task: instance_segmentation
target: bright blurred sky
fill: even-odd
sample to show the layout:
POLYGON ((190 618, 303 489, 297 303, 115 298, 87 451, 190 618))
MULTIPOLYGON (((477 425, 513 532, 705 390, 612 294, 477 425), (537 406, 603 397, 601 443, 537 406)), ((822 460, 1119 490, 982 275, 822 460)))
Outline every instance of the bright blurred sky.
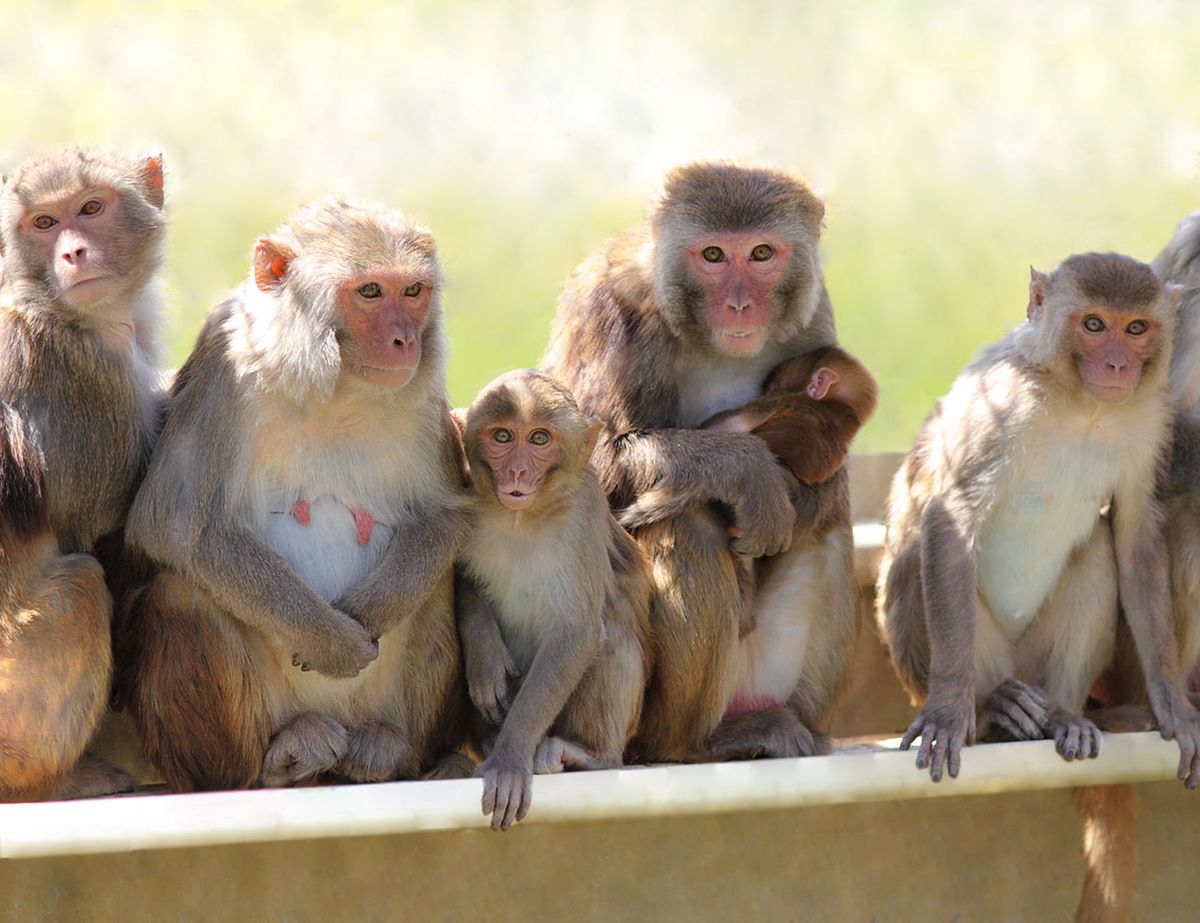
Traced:
POLYGON ((859 447, 902 449, 933 401, 976 350, 1022 317, 1029 262, 1047 268, 1073 250, 1118 249, 1150 260, 1182 216, 1200 205, 1200 4, 1192 2, 912 2, 770 3, 661 2, 365 3, 15 2, 0 0, 0 168, 9 169, 27 155, 69 142, 166 151, 172 231, 170 360, 182 359, 207 307, 244 276, 249 247, 300 202, 327 192, 397 205, 434 228, 451 276, 446 301, 454 344, 450 393, 460 404, 495 373, 538 361, 555 296, 570 268, 621 227, 639 221, 665 170, 683 161, 720 157, 759 161, 798 171, 829 199, 826 251, 831 290, 844 341, 874 368, 884 388, 880 414, 859 447))

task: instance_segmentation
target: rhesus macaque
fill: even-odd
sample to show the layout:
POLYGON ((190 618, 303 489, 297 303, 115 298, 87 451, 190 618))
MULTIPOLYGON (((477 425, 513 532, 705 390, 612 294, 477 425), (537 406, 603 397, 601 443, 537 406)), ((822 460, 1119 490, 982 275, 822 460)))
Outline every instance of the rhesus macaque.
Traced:
POLYGON ((90 558, 100 540, 120 529, 158 432, 160 396, 156 382, 156 328, 162 305, 158 284, 165 226, 161 156, 136 159, 74 148, 22 164, 0 192, 0 239, 4 284, 0 299, 0 400, 8 406, 4 454, 10 475, 3 515, 16 517, 7 527, 2 554, 6 583, 0 657, 13 678, 0 686, 0 785, 6 798, 91 796, 128 789, 129 776, 89 756, 71 769, 96 729, 108 694, 111 670, 111 598, 94 582, 100 566, 90 558), (40 714, 35 718, 25 709, 40 700, 40 714))
POLYGON ((1070 256, 1050 276, 1032 270, 1027 321, 968 367, 928 419, 893 483, 886 519, 885 556, 880 570, 878 622, 901 680, 921 710, 901 741, 906 749, 920 736, 917 766, 929 770, 934 781, 959 772, 962 746, 975 740, 977 726, 997 737, 1053 740, 1064 759, 1096 757, 1101 733, 1081 712, 1089 691, 1113 654, 1119 603, 1127 617, 1162 734, 1177 738, 1181 752, 1179 775, 1192 788, 1200 779, 1200 719, 1179 686, 1167 581, 1167 561, 1155 492, 1156 474, 1168 448, 1171 412, 1166 383, 1178 292, 1165 290, 1147 265, 1113 253, 1070 256))
POLYGON ((320 778, 365 781, 418 777, 459 743, 466 707, 452 602, 453 561, 469 525, 444 387, 445 348, 440 297, 442 274, 431 233, 393 211, 326 200, 301 209, 273 234, 256 242, 249 280, 213 311, 175 381, 162 436, 129 516, 127 540, 163 568, 132 604, 138 647, 130 699, 149 757, 176 790, 285 785, 320 778))
POLYGON ((764 386, 764 395, 739 408, 718 414, 703 423, 702 428, 728 432, 750 432, 764 440, 773 453, 801 483, 811 486, 828 480, 843 466, 852 439, 875 412, 878 390, 874 379, 863 365, 839 347, 829 346, 786 360, 770 374, 764 386))
POLYGON ((628 755, 651 760, 712 760, 822 753, 830 747, 821 732, 850 665, 859 626, 845 474, 811 488, 798 483, 762 440, 749 433, 699 429, 708 418, 759 397, 767 374, 785 359, 833 344, 837 337, 817 251, 825 205, 800 181, 778 171, 722 164, 694 164, 672 171, 646 225, 619 238, 577 270, 560 300, 544 368, 568 386, 583 412, 604 422, 592 461, 606 494, 651 560, 653 672, 638 734, 628 755), (759 561, 758 587, 746 587, 731 551, 759 561), (666 518, 636 504, 649 491, 666 518))
POLYGON ((492 815, 492 828, 505 829, 525 816, 531 803, 532 773, 620 767, 625 747, 638 725, 648 672, 650 578, 640 549, 611 516, 604 493, 588 463, 601 424, 584 419, 571 395, 549 376, 523 369, 500 377, 484 389, 466 413, 465 444, 477 500, 478 522, 460 556, 460 567, 486 603, 481 606, 466 593, 458 610, 469 692, 489 729, 484 735, 489 754, 477 773, 484 778, 483 812, 492 815), (510 698, 509 677, 517 689, 510 698))

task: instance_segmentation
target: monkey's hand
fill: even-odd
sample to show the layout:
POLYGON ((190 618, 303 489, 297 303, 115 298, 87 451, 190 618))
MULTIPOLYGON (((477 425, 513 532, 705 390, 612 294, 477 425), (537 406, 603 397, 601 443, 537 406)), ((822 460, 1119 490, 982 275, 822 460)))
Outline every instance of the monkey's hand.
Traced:
POLYGON ((1180 691, 1167 683, 1162 683, 1150 689, 1151 707, 1163 738, 1176 740, 1180 749, 1180 759, 1177 775, 1185 784, 1188 789, 1195 789, 1200 781, 1200 714, 1180 691))
POLYGON ((497 746, 476 772, 476 776, 484 780, 484 788, 482 802, 482 814, 492 816, 491 824, 492 830, 507 830, 513 822, 523 820, 530 808, 532 795, 532 758, 518 755, 506 747, 497 746))
POLYGON ((500 640, 494 644, 464 646, 465 673, 470 699, 481 714, 490 725, 500 728, 511 704, 513 687, 520 673, 506 645, 500 640))
POLYGON ((929 768, 932 781, 939 782, 945 768, 951 777, 957 777, 960 767, 962 746, 975 742, 976 721, 973 691, 969 688, 964 691, 941 692, 929 696, 924 706, 903 737, 900 746, 901 750, 908 750, 917 737, 921 737, 916 763, 918 769, 929 768))
POLYGON ((330 607, 316 624, 309 623, 289 639, 293 651, 292 664, 304 671, 314 670, 325 675, 338 678, 354 677, 378 657, 378 645, 363 626, 349 616, 330 607))

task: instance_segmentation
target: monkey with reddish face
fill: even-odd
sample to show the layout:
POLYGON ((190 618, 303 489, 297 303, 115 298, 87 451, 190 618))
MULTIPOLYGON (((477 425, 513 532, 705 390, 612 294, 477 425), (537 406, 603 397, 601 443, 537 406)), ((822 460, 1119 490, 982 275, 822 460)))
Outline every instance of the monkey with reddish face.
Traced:
POLYGON ((921 710, 902 740, 906 749, 920 736, 917 764, 938 781, 944 771, 958 775, 962 746, 974 741, 977 729, 1009 739, 1053 739, 1064 759, 1094 758, 1100 750, 1100 731, 1081 712, 1089 691, 1113 654, 1119 604, 1132 631, 1155 717, 1164 736, 1179 740, 1179 776, 1192 788, 1200 779, 1200 718, 1179 686, 1167 580, 1167 561, 1155 488, 1157 471, 1168 449, 1171 411, 1167 380, 1178 291, 1165 289, 1147 265, 1114 253, 1070 256, 1049 276, 1032 270, 1027 321, 968 368, 929 417, 894 481, 886 515, 885 553, 879 577, 878 623, 902 682, 921 710))
POLYGON ((671 173, 646 225, 619 238, 577 270, 561 297, 543 368, 571 389, 583 413, 604 423, 592 462, 613 508, 651 560, 653 672, 632 757, 675 761, 806 755, 829 750, 823 730, 850 668, 859 625, 846 480, 842 472, 811 488, 798 482, 761 439, 749 433, 700 428, 707 419, 760 397, 767 374, 786 359, 835 344, 836 334, 818 256, 824 203, 799 180, 778 171, 718 164, 690 164, 671 173), (758 560, 759 585, 750 588, 739 576, 738 555, 758 560))
POLYGON ((469 528, 455 438, 444 391, 445 344, 440 300, 442 273, 431 233, 393 211, 326 200, 303 208, 254 248, 250 280, 213 311, 175 381, 162 436, 130 514, 127 540, 162 569, 133 601, 130 618, 138 639, 129 696, 149 757, 177 791, 291 784, 320 778, 371 781, 466 771, 452 752, 462 737, 466 703, 453 610, 453 561, 469 528))
POLYGON ((525 816, 530 806, 532 773, 620 767, 626 744, 637 728, 648 671, 649 574, 641 551, 610 514, 603 492, 588 463, 600 425, 583 417, 570 394, 549 376, 526 369, 504 375, 483 389, 465 416, 465 445, 477 501, 478 521, 459 558, 467 586, 458 607, 469 692, 487 726, 483 744, 490 752, 477 773, 484 778, 483 810, 492 815, 492 828, 505 829, 525 816))
POLYGON ((110 602, 95 555, 99 542, 119 531, 159 430, 156 329, 161 311, 159 278, 165 229, 162 157, 133 158, 75 148, 22 163, 0 192, 0 278, 0 396, 6 420, 0 454, 5 472, 0 602, 0 798, 96 796, 130 788, 128 776, 83 752, 103 715, 111 677, 110 602))

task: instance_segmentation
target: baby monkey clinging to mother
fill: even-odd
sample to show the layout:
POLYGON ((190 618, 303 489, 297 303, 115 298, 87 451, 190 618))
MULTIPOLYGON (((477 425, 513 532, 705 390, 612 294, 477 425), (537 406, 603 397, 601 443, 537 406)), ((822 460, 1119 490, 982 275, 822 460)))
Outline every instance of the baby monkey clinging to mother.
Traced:
POLYGON ((492 815, 492 828, 505 829, 525 816, 530 806, 532 774, 573 769, 609 768, 621 765, 625 746, 638 725, 648 672, 649 578, 643 553, 612 517, 600 484, 588 464, 600 427, 584 417, 568 391, 548 375, 525 369, 507 374, 487 386, 466 413, 465 443, 480 519, 459 560, 466 577, 459 582, 457 607, 469 692, 485 727, 480 737, 488 756, 477 773, 484 778, 483 810, 492 815))

